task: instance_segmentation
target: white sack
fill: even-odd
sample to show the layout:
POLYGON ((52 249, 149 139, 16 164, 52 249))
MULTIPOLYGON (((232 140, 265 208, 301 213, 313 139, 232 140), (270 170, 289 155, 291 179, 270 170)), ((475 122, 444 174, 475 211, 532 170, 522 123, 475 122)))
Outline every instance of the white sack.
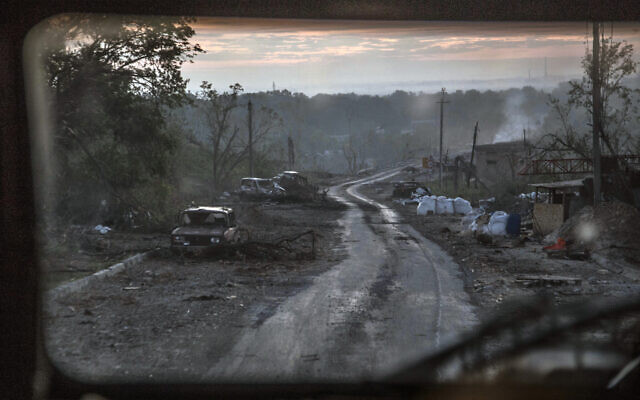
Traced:
POLYGON ((454 209, 453 200, 444 196, 439 196, 436 200, 436 204, 435 213, 438 214, 454 214, 454 209))
POLYGON ((459 197, 457 197, 457 198, 453 200, 455 213, 462 214, 466 214, 471 212, 472 208, 470 202, 466 200, 459 197))
POLYGON ((488 230, 491 235, 502 236, 506 235, 506 227, 508 216, 507 212, 501 211, 497 211, 492 214, 488 224, 488 230))
POLYGON ((420 200, 417 209, 417 214, 420 215, 426 215, 430 212, 431 213, 435 213, 436 205, 436 197, 434 196, 423 196, 420 200))

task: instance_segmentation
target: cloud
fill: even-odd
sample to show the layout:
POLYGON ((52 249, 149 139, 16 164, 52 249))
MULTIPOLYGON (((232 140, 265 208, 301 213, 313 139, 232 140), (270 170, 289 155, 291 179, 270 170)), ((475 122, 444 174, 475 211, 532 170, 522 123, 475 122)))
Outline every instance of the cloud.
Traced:
MULTIPOLYGON (((337 79, 375 81, 398 73, 397 80, 418 79, 432 66, 437 65, 430 73, 464 79, 488 76, 494 78, 511 77, 515 72, 504 65, 517 65, 516 69, 526 72, 533 65, 531 60, 540 60, 546 57, 573 61, 564 61, 558 71, 580 72, 579 58, 584 55, 586 38, 590 33, 585 23, 563 22, 463 22, 302 20, 223 18, 200 18, 194 26, 196 33, 194 39, 209 53, 195 57, 195 62, 184 66, 185 71, 199 71, 203 76, 208 69, 237 81, 264 80, 270 82, 277 77, 284 84, 289 79, 298 79, 297 84, 306 79, 331 81, 337 79)), ((637 45, 640 41, 637 24, 614 24, 615 39, 626 39, 637 45)))
POLYGON ((308 57, 292 59, 293 58, 277 58, 264 59, 235 59, 205 60, 195 63, 184 64, 182 68, 186 71, 192 70, 213 70, 223 68, 252 67, 255 66, 283 65, 292 65, 311 62, 318 62, 321 58, 308 57))

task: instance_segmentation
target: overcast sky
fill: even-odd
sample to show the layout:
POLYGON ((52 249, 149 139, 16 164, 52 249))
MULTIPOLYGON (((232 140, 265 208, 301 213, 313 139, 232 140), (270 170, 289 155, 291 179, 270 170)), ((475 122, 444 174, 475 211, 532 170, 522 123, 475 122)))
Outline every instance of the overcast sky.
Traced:
MULTIPOLYGON (((242 84, 247 92, 271 90, 274 82, 277 89, 303 92, 307 94, 348 92, 378 94, 386 94, 397 90, 434 92, 446 85, 447 91, 511 87, 529 84, 540 87, 553 85, 559 80, 580 76, 580 60, 591 43, 591 26, 584 23, 511 23, 393 22, 253 19, 223 18, 199 18, 194 26, 196 34, 191 40, 200 44, 208 53, 197 56, 194 63, 183 66, 184 75, 190 79, 189 89, 195 92, 202 80, 210 81, 220 90, 235 82, 242 84), (547 78, 545 82, 545 56, 547 60, 547 78)), ((606 35, 613 29, 614 38, 632 43, 637 52, 640 45, 640 24, 606 23, 606 35)))

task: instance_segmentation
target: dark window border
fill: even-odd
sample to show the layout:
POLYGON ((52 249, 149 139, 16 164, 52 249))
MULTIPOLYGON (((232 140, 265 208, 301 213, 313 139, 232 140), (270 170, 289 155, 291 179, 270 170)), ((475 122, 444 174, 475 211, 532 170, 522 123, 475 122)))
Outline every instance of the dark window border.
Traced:
MULTIPOLYGON (((0 40, 0 100, 2 135, 0 139, 0 195, 2 207, 0 221, 2 266, 0 270, 1 350, 0 376, 7 385, 2 386, 2 397, 16 399, 35 397, 32 384, 37 369, 50 383, 50 390, 44 398, 79 398, 84 392, 100 393, 112 398, 209 398, 215 396, 240 397, 278 397, 324 396, 334 393, 382 397, 397 396, 404 397, 412 389, 378 384, 330 385, 292 385, 106 384, 99 385, 82 383, 65 376, 50 365, 44 356, 38 325, 37 249, 33 237, 34 221, 34 200, 22 62, 22 45, 27 32, 41 20, 59 13, 76 12, 254 17, 411 20, 459 20, 480 21, 484 20, 573 21, 595 20, 614 21, 640 21, 640 8, 637 1, 579 1, 565 0, 550 2, 488 0, 414 1, 364 1, 346 0, 322 1, 277 1, 273 0, 215 1, 197 0, 186 3, 170 0, 121 0, 107 1, 77 0, 56 1, 38 0, 27 2, 10 0, 2 6, 0 40)), ((511 393, 520 398, 552 394, 549 390, 523 392, 519 389, 500 388, 500 394, 511 393)), ((489 395, 491 391, 468 387, 467 395, 489 395)), ((587 393, 563 392, 573 398, 587 393)), ((422 391, 424 397, 431 393, 422 391)))

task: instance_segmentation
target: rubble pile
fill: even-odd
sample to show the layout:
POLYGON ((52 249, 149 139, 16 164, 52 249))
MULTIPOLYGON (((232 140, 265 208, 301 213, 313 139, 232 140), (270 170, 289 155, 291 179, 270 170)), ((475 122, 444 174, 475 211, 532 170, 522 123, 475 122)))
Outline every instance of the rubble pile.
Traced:
POLYGON ((560 238, 564 239, 570 247, 587 250, 591 253, 597 253, 618 259, 622 259, 633 264, 640 266, 640 250, 638 246, 640 235, 640 211, 630 205, 620 202, 606 202, 595 208, 589 206, 585 207, 567 221, 559 228, 545 237, 545 242, 555 242, 560 238))

